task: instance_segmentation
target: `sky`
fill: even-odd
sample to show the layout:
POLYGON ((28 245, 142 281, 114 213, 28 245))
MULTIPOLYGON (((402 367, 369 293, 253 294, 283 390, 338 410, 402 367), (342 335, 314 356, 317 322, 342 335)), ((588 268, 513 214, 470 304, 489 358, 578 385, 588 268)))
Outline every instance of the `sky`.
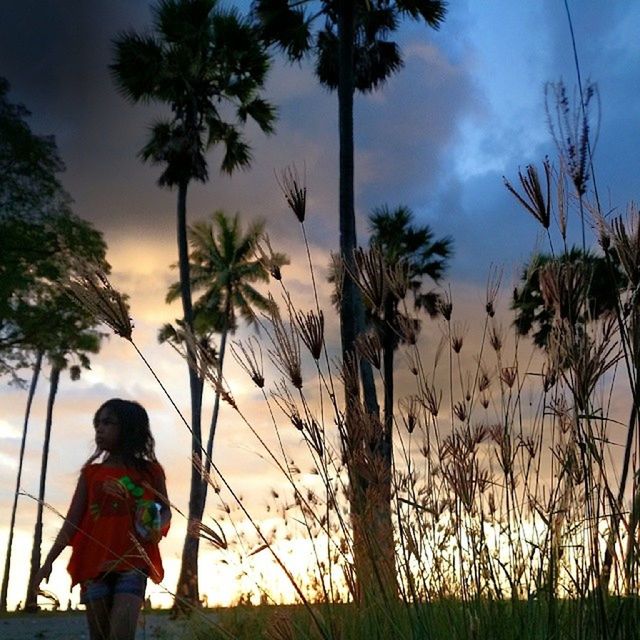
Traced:
MULTIPOLYGON (((576 73, 565 3, 561 1, 461 0, 450 3, 446 20, 437 33, 417 23, 405 22, 398 35, 405 59, 404 69, 373 94, 355 96, 356 186, 359 241, 367 243, 367 214, 379 205, 411 207, 417 223, 430 225, 437 236, 451 235, 455 250, 445 282, 467 324, 473 325, 474 309, 483 304, 486 280, 493 264, 503 270, 504 289, 508 292, 530 254, 545 241, 536 222, 520 209, 503 186, 503 175, 515 182, 520 167, 558 157, 545 110, 545 84, 562 80, 573 95, 576 73)), ((189 409, 184 365, 169 348, 156 345, 157 327, 179 315, 178 307, 164 304, 165 288, 176 279, 175 193, 157 187, 158 168, 143 164, 136 156, 160 107, 129 104, 117 93, 108 73, 113 36, 126 29, 150 29, 152 3, 135 0, 3 0, 0 4, 0 72, 11 84, 10 100, 24 104, 32 113, 30 123, 34 132, 54 135, 67 168, 62 181, 74 200, 74 211, 105 234, 114 285, 130 295, 136 342, 185 412, 189 409)), ((244 219, 264 218, 274 248, 290 254, 292 265, 285 270, 288 285, 303 307, 312 301, 299 226, 285 207, 274 174, 289 165, 304 167, 309 197, 306 227, 314 263, 320 276, 338 244, 337 189, 337 97, 318 86, 308 60, 291 66, 275 55, 265 94, 279 107, 276 133, 268 138, 250 126, 247 131, 253 150, 252 168, 229 177, 218 173, 219 155, 210 153, 210 182, 189 189, 189 221, 204 219, 217 209, 240 213, 244 219)), ((638 155, 640 63, 640 4, 621 1, 569 0, 582 79, 597 83, 600 118, 594 168, 604 208, 619 213, 638 195, 638 155)), ((144 365, 127 344, 112 336, 77 383, 64 376, 56 405, 46 500, 64 512, 79 469, 91 451, 91 417, 102 401, 112 396, 135 398, 148 408, 156 437, 158 458, 167 466, 169 491, 174 502, 184 509, 187 499, 189 437, 144 365)), ((272 469, 261 457, 255 440, 234 413, 224 408, 215 451, 229 480, 261 513, 267 485, 278 484, 272 469)), ((0 561, 3 565, 26 393, 2 380, 0 396, 0 561)), ((21 497, 9 605, 24 597, 24 568, 28 562, 35 505, 21 497)), ((28 439, 23 488, 30 493, 37 490, 40 444, 47 389, 46 378, 39 387, 28 439)), ((224 574, 214 552, 206 552, 202 562, 216 569, 202 582, 211 602, 230 602, 233 589, 218 587, 233 574, 224 574)), ((185 523, 177 519, 163 549, 169 590, 174 586, 185 523)), ((235 396, 245 402, 245 412, 260 424, 261 415, 252 390, 232 366, 228 376, 235 396)), ((55 569, 50 588, 66 600, 69 586, 62 558, 55 569)), ((46 512, 43 550, 45 554, 61 522, 57 515, 46 512)), ((166 605, 169 596, 156 586, 151 599, 166 605)), ((578 240, 579 223, 572 219, 569 235, 578 240)), ((335 340, 336 320, 329 313, 328 328, 335 340)))

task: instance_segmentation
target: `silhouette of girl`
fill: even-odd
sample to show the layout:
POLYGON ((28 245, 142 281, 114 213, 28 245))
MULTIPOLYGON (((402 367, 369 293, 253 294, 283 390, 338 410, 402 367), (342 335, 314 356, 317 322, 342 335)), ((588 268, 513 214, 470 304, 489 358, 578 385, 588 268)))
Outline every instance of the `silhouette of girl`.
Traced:
POLYGON ((111 398, 99 408, 93 419, 95 434, 96 450, 84 465, 65 521, 46 559, 35 577, 36 587, 50 576, 53 563, 67 545, 71 545, 72 553, 68 567, 73 584, 81 584, 81 602, 86 605, 91 640, 134 640, 138 617, 145 595, 147 576, 157 583, 163 579, 163 569, 158 543, 168 531, 171 513, 167 496, 164 471, 156 459, 147 413, 140 403, 111 398))

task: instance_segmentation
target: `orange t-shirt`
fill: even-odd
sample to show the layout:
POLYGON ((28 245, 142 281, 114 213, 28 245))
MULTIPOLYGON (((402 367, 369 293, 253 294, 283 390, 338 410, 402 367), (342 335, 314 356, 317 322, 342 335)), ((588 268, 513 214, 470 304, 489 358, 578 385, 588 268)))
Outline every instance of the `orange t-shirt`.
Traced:
POLYGON ((136 568, 145 570, 156 584, 162 580, 164 573, 158 544, 139 540, 135 534, 134 519, 137 505, 142 500, 158 501, 158 496, 146 486, 157 487, 157 479, 164 479, 164 471, 158 463, 148 461, 146 473, 130 467, 101 464, 86 465, 81 473, 86 484, 87 500, 84 513, 78 529, 71 540, 72 552, 68 567, 73 585, 94 578, 100 574, 115 571, 123 572, 136 568))

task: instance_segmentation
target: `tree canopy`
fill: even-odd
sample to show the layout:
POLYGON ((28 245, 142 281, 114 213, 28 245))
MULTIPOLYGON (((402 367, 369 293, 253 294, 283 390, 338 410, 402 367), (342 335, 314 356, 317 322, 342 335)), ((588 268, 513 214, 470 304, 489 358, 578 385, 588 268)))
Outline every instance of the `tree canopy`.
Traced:
POLYGON ((59 175, 64 169, 54 137, 34 134, 27 121, 30 112, 21 105, 11 103, 8 98, 9 83, 0 77, 0 374, 11 374, 16 380, 19 369, 29 365, 35 353, 42 352, 50 358, 65 359, 70 352, 77 352, 81 366, 89 366, 85 352, 97 352, 100 335, 93 329, 94 321, 87 313, 72 303, 58 285, 73 268, 77 259, 96 261, 108 269, 105 259, 106 246, 101 233, 71 212, 71 199, 60 182, 59 175))

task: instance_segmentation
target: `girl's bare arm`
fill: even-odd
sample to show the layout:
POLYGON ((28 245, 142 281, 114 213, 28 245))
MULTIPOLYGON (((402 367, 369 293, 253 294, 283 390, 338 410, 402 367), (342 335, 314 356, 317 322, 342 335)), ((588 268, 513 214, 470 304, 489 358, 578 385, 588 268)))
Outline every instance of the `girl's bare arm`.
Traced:
POLYGON ((86 508, 87 498, 87 492, 86 483, 82 474, 81 474, 72 499, 65 521, 44 562, 35 577, 36 587, 44 580, 48 580, 52 567, 53 563, 64 549, 70 542, 74 534, 78 529, 86 508))

